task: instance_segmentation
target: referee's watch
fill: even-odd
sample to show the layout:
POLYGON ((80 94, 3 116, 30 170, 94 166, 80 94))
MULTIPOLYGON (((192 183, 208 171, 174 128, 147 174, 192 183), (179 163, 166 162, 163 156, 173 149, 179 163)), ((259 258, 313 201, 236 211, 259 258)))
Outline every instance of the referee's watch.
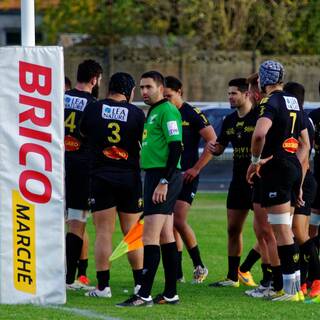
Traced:
POLYGON ((163 178, 161 178, 159 182, 160 184, 164 185, 168 185, 169 183, 167 179, 163 178))

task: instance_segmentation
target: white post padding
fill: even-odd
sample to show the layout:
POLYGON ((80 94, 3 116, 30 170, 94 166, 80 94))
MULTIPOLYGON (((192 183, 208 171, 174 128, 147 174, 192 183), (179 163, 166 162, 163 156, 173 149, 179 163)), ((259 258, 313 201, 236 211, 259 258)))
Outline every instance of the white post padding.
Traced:
POLYGON ((0 214, 0 303, 5 304, 27 303, 44 304, 61 304, 66 302, 65 283, 64 207, 64 148, 63 144, 64 130, 64 106, 63 102, 64 80, 63 50, 59 47, 1 47, 0 52, 0 214))
POLYGON ((34 0, 21 0, 21 45, 24 46, 35 46, 35 7, 34 0))

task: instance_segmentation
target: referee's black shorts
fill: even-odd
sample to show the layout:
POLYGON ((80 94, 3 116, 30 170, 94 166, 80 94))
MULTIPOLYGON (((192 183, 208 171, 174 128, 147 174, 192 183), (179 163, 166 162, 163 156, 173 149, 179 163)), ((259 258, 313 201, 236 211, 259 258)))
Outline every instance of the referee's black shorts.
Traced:
POLYGON ((291 207, 295 204, 299 194, 302 175, 302 169, 299 160, 295 157, 280 158, 274 157, 261 167, 260 173, 261 175, 261 207, 268 207, 285 203, 291 200, 291 207))
POLYGON ((152 197, 155 189, 159 183, 160 179, 163 178, 164 173, 165 169, 159 168, 146 170, 144 182, 144 215, 160 214, 171 215, 173 212, 174 206, 182 187, 182 175, 180 170, 176 170, 173 175, 169 182, 167 195, 165 202, 156 204, 152 202, 152 197))

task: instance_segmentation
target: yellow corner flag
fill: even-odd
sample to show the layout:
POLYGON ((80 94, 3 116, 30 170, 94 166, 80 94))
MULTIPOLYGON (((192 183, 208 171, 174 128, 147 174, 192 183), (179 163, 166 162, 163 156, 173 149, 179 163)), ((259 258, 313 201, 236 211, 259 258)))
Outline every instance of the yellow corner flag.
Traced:
POLYGON ((139 249, 143 247, 142 237, 143 231, 143 229, 144 221, 142 216, 131 228, 124 238, 119 244, 113 252, 109 259, 109 261, 113 261, 128 252, 133 251, 139 249))

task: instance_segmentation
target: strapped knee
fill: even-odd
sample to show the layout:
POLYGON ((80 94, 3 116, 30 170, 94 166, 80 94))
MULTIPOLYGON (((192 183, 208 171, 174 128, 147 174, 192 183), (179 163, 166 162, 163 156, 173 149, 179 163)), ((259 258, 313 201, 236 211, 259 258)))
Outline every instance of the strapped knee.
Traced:
POLYGON ((275 225, 279 224, 290 225, 291 227, 292 222, 292 218, 289 211, 285 213, 277 214, 272 213, 268 213, 268 221, 271 225, 275 225))
POLYGON ((315 226, 319 226, 320 224, 320 215, 318 214, 316 214, 312 212, 311 211, 310 222, 309 224, 315 226))

